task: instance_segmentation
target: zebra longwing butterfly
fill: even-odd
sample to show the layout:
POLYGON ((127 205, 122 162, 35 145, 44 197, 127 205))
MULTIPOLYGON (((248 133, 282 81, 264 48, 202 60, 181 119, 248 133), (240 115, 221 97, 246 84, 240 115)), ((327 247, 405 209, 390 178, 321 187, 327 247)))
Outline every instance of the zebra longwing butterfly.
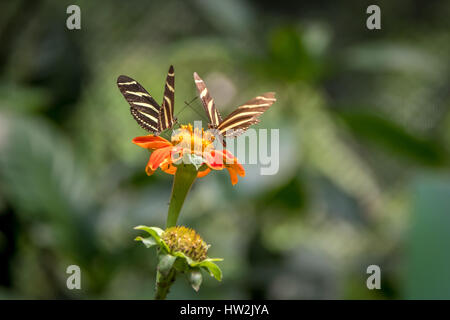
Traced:
POLYGON ((223 120, 218 110, 215 105, 214 100, 210 95, 204 81, 194 71, 194 80, 204 108, 208 117, 209 121, 208 127, 211 129, 216 129, 221 136, 226 137, 234 137, 238 136, 247 130, 250 126, 259 122, 258 117, 263 113, 276 101, 275 97, 275 93, 271 92, 265 93, 252 99, 240 106, 223 120))
POLYGON ((161 106, 157 103, 147 91, 135 80, 127 76, 122 75, 118 77, 117 84, 120 91, 129 104, 131 113, 134 118, 141 127, 150 132, 158 135, 163 131, 170 128, 175 124, 176 120, 174 117, 174 66, 170 66, 166 79, 163 102, 161 106))

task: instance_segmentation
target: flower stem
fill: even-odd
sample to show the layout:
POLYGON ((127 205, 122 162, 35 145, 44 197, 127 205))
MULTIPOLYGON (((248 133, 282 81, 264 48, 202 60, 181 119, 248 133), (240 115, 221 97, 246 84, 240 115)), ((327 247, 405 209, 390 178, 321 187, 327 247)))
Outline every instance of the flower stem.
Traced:
POLYGON ((176 225, 178 217, 186 197, 197 176, 197 171, 194 165, 188 164, 179 165, 175 174, 172 190, 171 198, 169 206, 166 227, 168 228, 176 225))
POLYGON ((175 280, 176 276, 176 272, 175 268, 171 268, 167 276, 164 276, 159 270, 157 271, 156 286, 155 300, 164 300, 166 297, 168 293, 171 286, 175 280))

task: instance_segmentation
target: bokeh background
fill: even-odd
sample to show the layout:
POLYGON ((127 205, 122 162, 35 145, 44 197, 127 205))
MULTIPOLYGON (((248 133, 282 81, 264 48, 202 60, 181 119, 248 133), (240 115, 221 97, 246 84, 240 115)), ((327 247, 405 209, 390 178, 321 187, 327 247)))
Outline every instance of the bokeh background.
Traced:
MULTIPOLYGON (((223 115, 250 98, 267 91, 277 91, 278 102, 263 116, 259 128, 280 128, 280 171, 274 176, 260 176, 258 165, 245 165, 247 176, 233 187, 226 172, 217 172, 195 182, 178 222, 196 229, 212 247, 209 252, 211 257, 224 257, 221 267, 225 275, 221 284, 205 274, 201 291, 196 294, 182 277, 176 282, 168 298, 176 299, 366 299, 450 298, 450 180, 449 169, 450 131, 449 95, 450 1, 376 1, 381 8, 382 30, 369 31, 366 27, 366 1, 303 1, 287 2, 230 0, 166 1, 2 1, 0 13, 0 299, 22 298, 54 299, 152 299, 154 291, 156 254, 132 239, 139 234, 132 227, 142 224, 164 227, 172 177, 160 172, 147 178, 144 169, 149 153, 131 143, 133 137, 146 134, 135 122, 114 81, 122 73, 137 79, 158 101, 162 101, 164 79, 170 63, 176 67, 176 111, 197 95, 191 73, 198 72, 205 80, 223 115), (74 264, 81 266, 82 290, 66 289, 66 266, 74 264), (382 274, 381 290, 366 289, 366 268, 372 264, 380 266, 382 274), (66 29, 66 7, 73 3, 81 7, 81 30, 66 29)), ((195 111, 187 107, 178 117, 183 124, 200 118, 195 111)), ((193 104, 195 110, 203 114, 200 104, 193 104)))

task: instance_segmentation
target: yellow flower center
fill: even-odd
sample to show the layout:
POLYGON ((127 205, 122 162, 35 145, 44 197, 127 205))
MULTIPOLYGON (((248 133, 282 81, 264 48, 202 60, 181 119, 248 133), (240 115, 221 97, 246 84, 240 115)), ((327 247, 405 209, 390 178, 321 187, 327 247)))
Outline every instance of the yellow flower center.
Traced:
POLYGON ((210 131, 206 131, 202 128, 193 128, 191 124, 186 125, 181 125, 180 129, 174 132, 172 136, 171 141, 173 145, 179 145, 185 150, 190 150, 191 153, 195 153, 200 154, 209 149, 213 149, 213 144, 215 137, 210 131))

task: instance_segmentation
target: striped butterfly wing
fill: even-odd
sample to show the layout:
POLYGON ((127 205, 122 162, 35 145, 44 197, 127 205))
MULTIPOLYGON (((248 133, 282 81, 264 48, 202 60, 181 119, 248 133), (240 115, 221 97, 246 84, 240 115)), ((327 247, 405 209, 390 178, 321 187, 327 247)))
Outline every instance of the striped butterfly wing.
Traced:
POLYGON ((203 106, 208 117, 209 123, 209 128, 217 128, 222 121, 221 115, 215 106, 214 99, 210 95, 208 90, 204 82, 198 75, 195 71, 194 76, 195 83, 201 99, 203 106))
POLYGON ((175 83, 174 70, 173 66, 170 66, 167 76, 165 84, 164 96, 159 119, 160 127, 159 127, 161 131, 171 128, 174 124, 176 120, 174 118, 174 93, 175 83))
POLYGON ((259 116, 263 114, 276 100, 274 92, 268 92, 254 98, 248 101, 243 105, 239 107, 231 113, 219 124, 218 129, 220 134, 225 137, 234 137, 238 136, 247 130, 250 126, 259 122, 259 116))
POLYGON ((120 91, 129 104, 131 113, 134 118, 142 128, 152 133, 157 134, 161 132, 159 121, 161 107, 139 83, 133 79, 127 76, 122 75, 117 78, 117 84, 120 91))

